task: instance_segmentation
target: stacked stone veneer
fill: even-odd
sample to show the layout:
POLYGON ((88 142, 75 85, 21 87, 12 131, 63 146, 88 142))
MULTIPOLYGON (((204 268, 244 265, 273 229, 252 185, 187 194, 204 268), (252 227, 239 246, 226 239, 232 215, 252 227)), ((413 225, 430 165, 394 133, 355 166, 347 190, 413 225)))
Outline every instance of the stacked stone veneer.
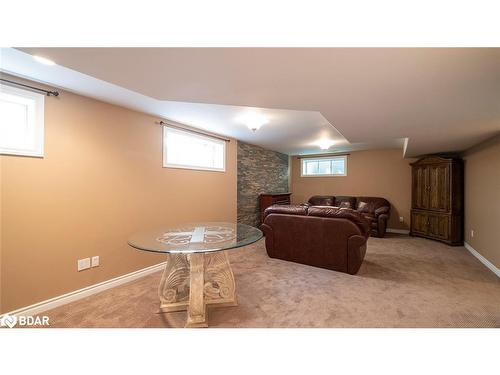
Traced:
POLYGON ((238 141, 237 148, 237 218, 239 223, 255 226, 260 225, 259 194, 266 193, 287 192, 289 188, 288 181, 289 174, 288 173, 289 166, 288 159, 288 155, 269 150, 256 146, 238 141))

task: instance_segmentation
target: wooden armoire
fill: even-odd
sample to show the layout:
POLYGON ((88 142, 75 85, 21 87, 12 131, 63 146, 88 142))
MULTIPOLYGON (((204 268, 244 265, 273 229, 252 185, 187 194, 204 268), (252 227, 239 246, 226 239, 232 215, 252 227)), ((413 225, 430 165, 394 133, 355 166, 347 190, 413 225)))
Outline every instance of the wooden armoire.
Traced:
POLYGON ((463 163, 462 159, 437 156, 426 156, 411 164, 412 168, 412 196, 411 227, 410 234, 442 241, 450 245, 463 245, 463 239, 464 181, 463 172, 463 163))

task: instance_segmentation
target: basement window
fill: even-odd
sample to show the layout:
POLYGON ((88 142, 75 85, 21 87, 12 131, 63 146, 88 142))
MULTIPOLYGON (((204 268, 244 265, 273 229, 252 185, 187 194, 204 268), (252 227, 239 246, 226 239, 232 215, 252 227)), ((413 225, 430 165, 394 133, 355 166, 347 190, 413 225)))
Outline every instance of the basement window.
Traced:
POLYGON ((183 130, 167 126, 163 126, 163 167, 216 171, 225 171, 226 141, 206 135, 195 133, 188 130, 183 130))
POLYGON ((336 176, 347 176, 347 156, 343 155, 344 156, 323 157, 309 158, 305 158, 301 159, 301 177, 313 177, 336 176))
POLYGON ((0 154, 40 157, 44 157, 44 95, 25 90, 4 85, 0 85, 0 154))

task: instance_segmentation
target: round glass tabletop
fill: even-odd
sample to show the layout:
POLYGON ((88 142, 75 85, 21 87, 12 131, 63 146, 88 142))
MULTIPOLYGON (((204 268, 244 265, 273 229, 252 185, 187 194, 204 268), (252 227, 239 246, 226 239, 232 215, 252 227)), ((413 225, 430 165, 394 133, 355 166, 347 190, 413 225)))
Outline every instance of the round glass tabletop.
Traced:
POLYGON ((221 222, 203 222, 199 223, 193 223, 165 229, 155 230, 135 234, 129 239, 128 244, 133 247, 140 250, 162 253, 184 253, 211 252, 231 249, 241 247, 257 241, 263 236, 262 232, 258 229, 249 225, 221 222))

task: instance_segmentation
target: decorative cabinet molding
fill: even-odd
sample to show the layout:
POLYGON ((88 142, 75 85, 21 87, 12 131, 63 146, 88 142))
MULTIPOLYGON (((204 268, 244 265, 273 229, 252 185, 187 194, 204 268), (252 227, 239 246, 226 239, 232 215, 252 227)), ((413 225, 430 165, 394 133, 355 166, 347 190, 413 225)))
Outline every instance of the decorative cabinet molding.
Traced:
POLYGON ((412 164, 412 196, 411 227, 410 234, 438 240, 453 245, 463 245, 463 163, 461 159, 435 156, 429 156, 420 159, 412 164))

